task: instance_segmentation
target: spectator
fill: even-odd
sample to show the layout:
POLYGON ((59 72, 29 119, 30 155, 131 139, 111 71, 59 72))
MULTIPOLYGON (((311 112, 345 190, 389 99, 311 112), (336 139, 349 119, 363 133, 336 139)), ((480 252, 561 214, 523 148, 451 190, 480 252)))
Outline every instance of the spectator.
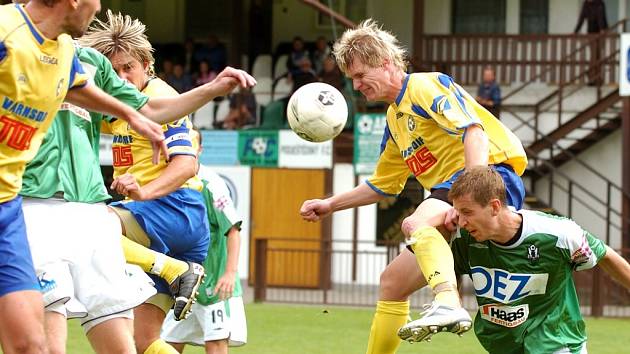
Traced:
POLYGON ((256 120, 256 113, 257 103, 254 95, 249 88, 244 88, 240 87, 239 92, 229 95, 230 109, 223 121, 223 128, 234 130, 246 125, 255 124, 256 120))
POLYGON ((198 67, 198 63, 195 57, 195 46, 194 42, 192 38, 187 38, 184 45, 184 51, 182 59, 184 70, 185 73, 194 76, 197 72, 198 67))
POLYGON ((213 34, 209 34, 206 45, 200 49, 197 53, 196 60, 200 62, 205 59, 208 63, 211 71, 218 72, 222 71, 226 67, 227 63, 227 52, 224 44, 220 43, 217 36, 213 34))
POLYGON ((200 62, 199 67, 199 73, 195 81, 195 85, 200 86, 213 80, 216 78, 217 74, 216 72, 210 70, 209 65, 207 61, 204 60, 200 62))
POLYGON ((483 69, 482 82, 479 86, 476 99, 478 102, 498 119, 500 119, 501 92, 499 86, 495 80, 495 72, 493 68, 487 66, 483 69))
POLYGON ((293 74, 299 71, 300 61, 305 58, 309 58, 309 54, 306 49, 302 38, 298 36, 293 38, 292 46, 292 50, 287 61, 287 70, 289 74, 293 74))
POLYGON ((288 75, 293 84, 292 88, 292 92, 295 92, 299 88, 304 85, 309 83, 318 81, 317 76, 315 72, 312 68, 312 63, 308 56, 304 56, 301 60, 298 61, 298 67, 288 75))
MULTIPOLYGON (((605 31, 608 27, 606 16, 605 5, 603 0, 585 0, 583 3, 578 20, 575 28, 574 33, 578 33, 580 30, 585 19, 587 23, 587 33, 592 34, 596 34, 605 31)), ((600 85, 602 81, 601 72, 601 65, 600 61, 603 56, 602 53, 603 46, 601 42, 601 38, 594 38, 589 41, 590 51, 590 67, 588 73, 589 85, 600 85)))
POLYGON ((315 45, 315 50, 312 54, 313 67, 315 71, 318 75, 321 75, 324 66, 324 62, 330 55, 330 48, 328 43, 325 37, 321 36, 316 39, 315 45))
POLYGON ((320 73, 320 81, 329 84, 337 89, 343 93, 344 89, 344 83, 345 83, 343 75, 339 69, 333 57, 329 55, 324 59, 322 71, 320 73))
POLYGON ((192 79, 190 75, 185 73, 183 65, 179 64, 174 64, 173 70, 173 74, 169 78, 167 75, 167 83, 177 90, 180 93, 182 93, 192 89, 193 85, 192 84, 192 79))
POLYGON ((163 63, 162 64, 162 70, 158 73, 158 77, 164 81, 168 82, 168 81, 173 75, 173 63, 172 61, 168 59, 164 59, 163 63))

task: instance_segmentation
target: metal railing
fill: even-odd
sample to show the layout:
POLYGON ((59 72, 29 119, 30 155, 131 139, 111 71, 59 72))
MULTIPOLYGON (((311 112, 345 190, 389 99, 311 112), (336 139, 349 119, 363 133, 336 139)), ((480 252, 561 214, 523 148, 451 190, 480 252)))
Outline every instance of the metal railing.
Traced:
MULTIPOLYGON (((374 306, 378 299, 378 284, 379 276, 386 266, 404 246, 398 243, 379 246, 369 241, 336 240, 330 241, 317 241, 318 248, 304 247, 304 241, 313 242, 313 239, 283 239, 279 241, 264 239, 257 239, 255 244, 256 258, 254 273, 254 300, 260 302, 270 302, 360 306, 374 306), (322 260, 315 271, 318 279, 323 280, 318 284, 309 287, 278 283, 278 279, 283 279, 282 272, 291 271, 295 274, 302 275, 305 283, 312 278, 300 257, 310 253, 316 259, 322 260), (281 268, 277 267, 270 263, 271 258, 283 264, 281 268), (358 243, 358 247, 352 248, 353 242, 358 243), (275 284, 270 285, 272 278, 275 284)), ((596 270, 576 273, 575 277, 577 289, 583 314, 622 317, 630 317, 630 292, 613 283, 607 276, 596 270), (591 284, 598 284, 596 288, 591 284)), ((473 291, 472 282, 464 275, 460 289, 464 305, 468 310, 476 310, 477 306, 473 291)), ((418 308, 432 300, 433 296, 426 286, 412 295, 410 299, 412 308, 418 308)), ((626 255, 630 255, 630 250, 626 250, 626 255)), ((295 278, 290 277, 294 283, 295 278)))

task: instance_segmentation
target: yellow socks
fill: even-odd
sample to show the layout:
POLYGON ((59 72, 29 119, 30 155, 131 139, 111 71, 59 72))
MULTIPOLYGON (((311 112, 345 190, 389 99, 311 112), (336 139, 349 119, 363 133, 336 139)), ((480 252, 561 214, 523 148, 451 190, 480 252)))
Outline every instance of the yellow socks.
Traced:
POLYGON ((454 268, 454 263, 452 253, 450 248, 440 232, 435 227, 422 227, 411 233, 411 238, 417 240, 412 246, 419 265, 429 285, 436 294, 436 301, 443 304, 454 307, 461 307, 454 268))
POLYGON ((159 339, 155 341, 144 351, 144 354, 179 354, 179 352, 174 348, 163 340, 159 339))
POLYGON ((188 268, 188 264, 184 262, 154 251, 143 246, 121 235, 121 240, 125 258, 128 263, 138 265, 146 272, 157 275, 164 279, 170 284, 181 274, 185 272, 188 268))
POLYGON ((398 330, 407 323, 409 315, 409 301, 399 302, 401 301, 378 301, 371 328, 366 354, 384 354, 395 353, 401 342, 401 340, 397 335, 398 330))

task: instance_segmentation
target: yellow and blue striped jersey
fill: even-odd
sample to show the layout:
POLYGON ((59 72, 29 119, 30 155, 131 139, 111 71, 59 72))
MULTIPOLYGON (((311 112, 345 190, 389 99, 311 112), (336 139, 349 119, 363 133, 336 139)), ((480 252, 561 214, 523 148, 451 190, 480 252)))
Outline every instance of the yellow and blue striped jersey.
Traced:
MULTIPOLYGON (((144 185, 158 178, 162 171, 167 167, 167 163, 163 156, 157 166, 152 163, 153 152, 151 142, 130 128, 127 122, 119 119, 115 119, 104 124, 104 132, 110 132, 113 136, 112 152, 113 156, 114 178, 126 173, 133 174, 140 186, 144 185)), ((193 144, 191 136, 192 124, 187 116, 168 124, 162 125, 168 150, 170 156, 183 155, 197 156, 193 144)), ((152 78, 141 92, 150 97, 175 96, 179 94, 164 81, 158 78, 152 78)), ((203 185, 200 179, 194 176, 181 187, 201 191, 203 185)))
POLYGON ((15 198, 22 185, 22 175, 26 165, 35 155, 69 88, 84 86, 87 82, 87 78, 77 58, 71 37, 64 33, 54 40, 46 38, 33 23, 21 5, 8 4, 0 7, 0 192, 0 203, 15 198))
POLYGON ((523 173, 527 164, 527 158, 520 140, 495 117, 479 104, 446 74, 436 73, 414 73, 406 77, 401 91, 394 103, 389 106, 387 113, 387 124, 381 147, 382 151, 374 173, 366 182, 376 191, 383 194, 397 195, 402 191, 410 172, 414 175, 424 188, 428 189, 447 180, 465 166, 463 142, 467 126, 480 125, 487 134, 489 142, 489 164, 509 164, 519 176, 523 173))

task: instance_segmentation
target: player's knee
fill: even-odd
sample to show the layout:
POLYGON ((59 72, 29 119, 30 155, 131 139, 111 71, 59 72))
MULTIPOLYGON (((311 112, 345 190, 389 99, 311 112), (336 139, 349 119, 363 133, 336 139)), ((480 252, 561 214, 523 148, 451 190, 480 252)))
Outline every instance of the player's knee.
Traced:
POLYGON ((397 280, 398 276, 389 266, 380 274, 380 288, 379 286, 380 298, 383 300, 393 300, 398 298, 401 296, 400 291, 400 285, 397 280))
POLYGON ((418 220, 417 220, 411 216, 407 216, 402 222, 401 226, 401 230, 406 237, 410 236, 419 226, 418 220))
POLYGON ((13 348, 7 352, 19 353, 42 354, 48 353, 44 336, 40 336, 31 334, 25 334, 18 337, 14 337, 11 341, 6 347, 13 348))

